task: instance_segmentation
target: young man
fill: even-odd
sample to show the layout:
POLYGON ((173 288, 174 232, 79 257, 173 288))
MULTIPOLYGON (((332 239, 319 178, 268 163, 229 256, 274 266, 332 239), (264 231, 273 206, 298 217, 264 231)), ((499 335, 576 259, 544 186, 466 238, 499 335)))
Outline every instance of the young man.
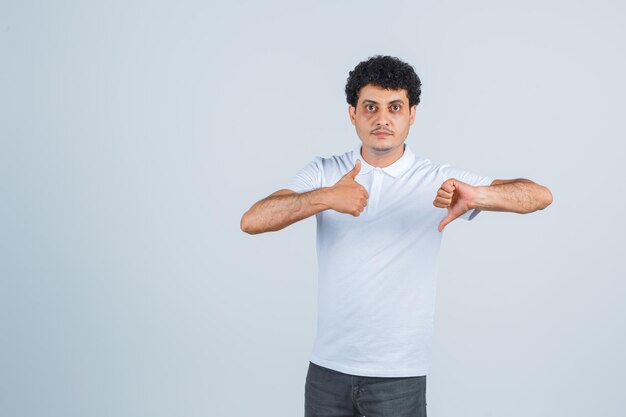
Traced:
POLYGON ((255 203, 241 218, 241 229, 250 234, 275 231, 315 214, 317 219, 318 285, 318 328, 305 383, 305 416, 426 416, 426 377, 430 369, 437 261, 443 229, 458 217, 470 220, 482 210, 528 213, 543 209, 553 201, 548 188, 526 179, 496 180, 444 164, 436 164, 416 154, 404 143, 414 119, 422 84, 411 66, 394 57, 376 56, 359 64, 350 72, 346 87, 349 115, 361 143, 349 152, 327 158, 315 157, 282 189, 255 203))

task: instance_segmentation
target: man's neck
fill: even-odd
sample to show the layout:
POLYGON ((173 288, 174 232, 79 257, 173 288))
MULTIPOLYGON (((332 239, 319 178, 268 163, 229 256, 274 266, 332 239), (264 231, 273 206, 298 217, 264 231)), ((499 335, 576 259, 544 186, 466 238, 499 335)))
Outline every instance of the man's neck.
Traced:
POLYGON ((392 164, 401 158, 405 150, 406 143, 404 143, 395 149, 390 150, 384 153, 375 153, 369 152, 367 148, 361 145, 360 153, 362 158, 370 165, 377 167, 383 168, 388 166, 392 164))

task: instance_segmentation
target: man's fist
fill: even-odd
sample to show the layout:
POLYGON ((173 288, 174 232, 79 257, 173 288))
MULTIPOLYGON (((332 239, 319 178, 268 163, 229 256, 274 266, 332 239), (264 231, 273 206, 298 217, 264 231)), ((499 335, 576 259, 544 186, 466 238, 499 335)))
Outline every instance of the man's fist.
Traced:
POLYGON ((350 214, 356 217, 359 216, 366 206, 369 195, 365 188, 354 180, 360 170, 361 164, 361 160, 357 159, 356 163, 353 169, 344 175, 336 184, 329 188, 329 192, 330 208, 338 212, 350 214))
POLYGON ((462 215, 472 208, 471 203, 474 197, 475 187, 452 178, 445 181, 438 190, 436 197, 433 203, 436 207, 448 209, 448 214, 440 223, 438 229, 441 233, 446 225, 462 215))

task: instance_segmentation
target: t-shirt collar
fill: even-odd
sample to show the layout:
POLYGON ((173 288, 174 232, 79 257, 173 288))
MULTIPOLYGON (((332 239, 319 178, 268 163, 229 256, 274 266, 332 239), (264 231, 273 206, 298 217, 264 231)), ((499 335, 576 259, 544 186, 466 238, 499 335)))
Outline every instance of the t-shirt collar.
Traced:
MULTIPOLYGON (((409 144, 404 143, 404 152, 400 158, 389 166, 381 168, 381 170, 395 178, 399 177, 407 171, 413 163, 415 159, 415 155, 408 145, 409 144)), ((354 165, 357 159, 361 159, 361 167, 359 173, 362 174, 366 174, 375 168, 375 167, 367 163, 361 155, 361 143, 351 153, 352 164, 354 165)))

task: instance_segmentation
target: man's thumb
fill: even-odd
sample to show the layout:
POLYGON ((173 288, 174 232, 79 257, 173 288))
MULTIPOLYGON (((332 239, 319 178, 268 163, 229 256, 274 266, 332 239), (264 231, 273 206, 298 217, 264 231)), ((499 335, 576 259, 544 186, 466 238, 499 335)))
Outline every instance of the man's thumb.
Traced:
POLYGON ((443 219, 441 221, 439 224, 438 231, 441 232, 442 232, 446 225, 448 224, 458 217, 460 216, 449 212, 447 216, 443 219))
POLYGON ((360 170, 361 166, 361 161, 362 160, 358 159, 357 160, 354 167, 349 173, 350 177, 354 179, 358 174, 360 170))

